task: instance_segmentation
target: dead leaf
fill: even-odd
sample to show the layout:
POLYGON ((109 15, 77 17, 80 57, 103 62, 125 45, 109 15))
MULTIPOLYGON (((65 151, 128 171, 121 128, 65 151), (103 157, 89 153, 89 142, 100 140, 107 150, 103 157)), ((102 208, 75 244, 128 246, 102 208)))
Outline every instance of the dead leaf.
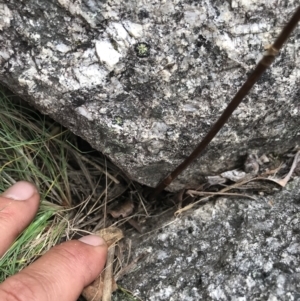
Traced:
MULTIPOLYGON (((265 181, 270 181, 275 183, 281 186, 281 187, 285 187, 293 173, 298 163, 298 159, 300 154, 300 151, 298 151, 295 156, 293 162, 293 163, 288 174, 282 179, 275 179, 262 177, 258 177, 244 180, 241 182, 234 183, 234 184, 224 188, 218 192, 212 194, 211 192, 189 191, 187 191, 187 193, 192 192, 192 194, 197 195, 202 195, 203 197, 199 200, 185 207, 178 210, 173 214, 177 216, 183 212, 188 210, 190 209, 195 205, 205 201, 211 197, 213 195, 225 195, 226 192, 233 189, 241 187, 246 184, 250 182, 262 180, 265 181)), ((251 197, 247 195, 242 195, 245 197, 251 197)), ((233 194, 236 195, 238 194, 233 194)))
POLYGON ((243 171, 235 169, 236 170, 227 171, 222 173, 221 175, 222 177, 230 180, 234 182, 238 182, 245 178, 247 174, 243 171))
POLYGON ((128 199, 126 201, 119 205, 115 207, 116 208, 107 212, 112 215, 113 218, 117 218, 122 217, 124 218, 128 216, 132 213, 134 208, 134 204, 133 204, 132 200, 128 199))
POLYGON ((83 290, 82 294, 86 299, 88 301, 94 301, 109 300, 109 295, 117 289, 117 285, 113 277, 112 271, 114 255, 115 251, 115 244, 124 237, 122 230, 116 227, 108 227, 110 228, 101 229, 95 233, 103 238, 106 242, 109 248, 108 252, 108 256, 105 270, 93 283, 88 286, 83 290))
POLYGON ((261 174, 261 176, 265 176, 275 174, 283 168, 285 167, 285 164, 280 163, 279 167, 276 168, 271 170, 267 170, 261 174))
POLYGON ((293 173, 294 169, 297 167, 299 154, 300 154, 300 151, 298 151, 295 156, 293 162, 293 163, 288 174, 287 174, 285 178, 279 180, 278 178, 278 180, 274 180, 276 183, 283 187, 285 187, 293 173))
POLYGON ((128 222, 128 223, 140 233, 142 233, 142 229, 139 223, 132 218, 126 221, 128 222))
MULTIPOLYGON (((102 274, 92 283, 83 290, 82 294, 84 298, 88 301, 100 301, 102 300, 103 288, 104 277, 104 273, 100 273, 102 274)), ((114 279, 114 278, 111 279, 112 283, 112 292, 116 291, 118 288, 118 287, 114 279)))
POLYGON ((268 158, 264 153, 259 159, 262 164, 265 164, 270 162, 269 158, 268 158))
POLYGON ((108 246, 109 247, 120 240, 124 237, 122 230, 116 227, 108 227, 110 228, 105 228, 100 230, 95 233, 96 234, 102 237, 106 242, 108 246))
POLYGON ((223 184, 227 181, 226 180, 224 177, 220 176, 216 175, 218 176, 208 176, 206 177, 207 181, 210 186, 214 185, 223 184))

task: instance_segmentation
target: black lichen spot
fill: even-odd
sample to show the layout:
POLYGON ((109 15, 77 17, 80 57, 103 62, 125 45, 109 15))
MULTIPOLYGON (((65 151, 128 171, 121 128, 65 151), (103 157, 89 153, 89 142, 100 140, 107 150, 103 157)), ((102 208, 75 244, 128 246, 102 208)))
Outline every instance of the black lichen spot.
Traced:
POLYGON ((108 76, 110 77, 108 78, 111 78, 115 76, 115 75, 114 71, 111 71, 108 76))
POLYGON ((230 225, 235 229, 239 229, 243 223, 244 221, 244 220, 243 216, 235 216, 234 218, 229 221, 230 225))
POLYGON ((193 233, 194 230, 193 227, 189 227, 188 230, 188 231, 189 234, 193 233))
POLYGON ((196 51, 192 53, 192 54, 195 59, 199 58, 200 54, 199 56, 199 52, 196 51))
POLYGON ((199 33, 198 39, 196 41, 196 47, 200 47, 199 48, 203 46, 207 51, 211 51, 211 50, 213 47, 212 43, 205 38, 205 37, 200 34, 199 33))
POLYGON ((72 97, 72 103, 75 108, 79 107, 86 103, 86 100, 84 96, 79 94, 77 95, 71 95, 72 97))
POLYGON ((184 15, 183 12, 175 12, 177 13, 173 14, 173 18, 178 24, 180 22, 184 15))
POLYGON ((121 102, 125 100, 128 96, 128 94, 122 93, 117 95, 115 100, 119 102, 121 102))
POLYGON ((156 119, 157 119, 163 118, 163 110, 161 106, 157 106, 153 108, 151 112, 151 115, 150 116, 156 119))
POLYGON ((141 43, 137 43, 134 48, 136 53, 138 57, 142 58, 149 57, 150 55, 150 45, 144 42, 139 42, 141 43))
POLYGON ((148 18, 149 18, 149 12, 146 10, 142 10, 144 9, 140 10, 138 14, 138 18, 141 20, 148 18))
POLYGON ((273 268, 276 269, 277 269, 287 274, 292 274, 293 272, 292 268, 290 268, 287 264, 280 262, 276 262, 275 264, 274 262, 273 268))
POLYGON ((218 8, 216 7, 214 7, 216 16, 219 17, 220 16, 220 12, 218 8))

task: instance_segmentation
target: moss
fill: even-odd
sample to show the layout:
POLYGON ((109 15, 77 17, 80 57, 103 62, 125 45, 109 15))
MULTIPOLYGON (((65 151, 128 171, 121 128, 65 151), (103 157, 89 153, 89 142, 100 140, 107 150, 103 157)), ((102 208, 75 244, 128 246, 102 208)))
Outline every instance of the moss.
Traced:
POLYGON ((114 124, 119 125, 117 126, 122 126, 123 124, 123 120, 120 116, 116 116, 112 122, 114 124))
POLYGON ((145 58, 145 57, 149 57, 150 53, 150 45, 146 43, 142 42, 135 44, 135 51, 138 57, 145 58))

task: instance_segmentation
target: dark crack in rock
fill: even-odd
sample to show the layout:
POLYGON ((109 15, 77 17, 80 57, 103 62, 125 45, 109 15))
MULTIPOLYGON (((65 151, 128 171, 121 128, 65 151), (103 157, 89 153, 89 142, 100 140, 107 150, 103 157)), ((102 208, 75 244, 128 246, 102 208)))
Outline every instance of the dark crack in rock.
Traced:
MULTIPOLYGON (((272 43, 297 6, 299 1, 256 1, 233 0, 229 1, 212 0, 204 1, 178 0, 162 1, 76 0, 1 0, 0 8, 0 81, 18 94, 89 142, 109 157, 135 180, 153 187, 164 176, 190 154, 222 112, 257 62, 268 45, 272 43)), ((172 189, 176 190, 187 184, 191 186, 199 184, 205 175, 211 175, 234 168, 248 152, 282 153, 299 142, 299 69, 300 33, 298 27, 269 71, 263 76, 201 158, 196 162, 173 183, 172 189)))
POLYGON ((147 236, 143 236, 133 248, 133 258, 143 253, 148 253, 147 257, 135 267, 133 272, 122 279, 121 286, 125 287, 145 301, 187 301, 210 300, 222 301, 233 300, 254 300, 259 301, 300 300, 300 178, 295 178, 293 182, 289 183, 286 189, 271 196, 259 197, 255 200, 231 198, 220 198, 169 222, 147 236))

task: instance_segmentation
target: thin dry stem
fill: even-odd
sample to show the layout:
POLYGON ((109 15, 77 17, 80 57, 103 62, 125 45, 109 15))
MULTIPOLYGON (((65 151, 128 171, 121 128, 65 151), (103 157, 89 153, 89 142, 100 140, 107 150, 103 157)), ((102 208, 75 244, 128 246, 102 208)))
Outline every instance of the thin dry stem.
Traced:
POLYGON ((102 301, 111 301, 112 289, 113 268, 114 257, 115 251, 115 245, 112 245, 108 250, 106 267, 105 270, 104 275, 103 292, 102 301))
POLYGON ((196 195, 201 196, 233 196, 244 197, 249 198, 253 200, 257 200, 255 198, 245 194, 235 193, 231 193, 213 192, 197 191, 195 190, 188 190, 186 193, 192 196, 196 195))
POLYGON ((259 62, 253 72, 238 91, 219 118, 211 128, 207 134, 190 155, 159 183, 158 184, 155 189, 149 197, 151 201, 163 190, 180 174, 199 156, 203 153, 204 150, 222 128, 234 111, 239 105, 261 76, 272 63, 275 59, 276 56, 283 45, 287 40, 299 21, 300 19, 300 5, 273 44, 267 50, 263 57, 259 62))
MULTIPOLYGON (((80 157, 81 160, 86 162, 93 166, 95 168, 104 174, 114 182, 114 183, 119 184, 120 182, 113 176, 109 173, 108 174, 107 169, 108 168, 104 169, 100 166, 94 162, 85 157, 78 153, 76 153, 76 156, 80 157)), ((75 151, 69 146, 65 146, 69 149, 73 151, 75 151)))

